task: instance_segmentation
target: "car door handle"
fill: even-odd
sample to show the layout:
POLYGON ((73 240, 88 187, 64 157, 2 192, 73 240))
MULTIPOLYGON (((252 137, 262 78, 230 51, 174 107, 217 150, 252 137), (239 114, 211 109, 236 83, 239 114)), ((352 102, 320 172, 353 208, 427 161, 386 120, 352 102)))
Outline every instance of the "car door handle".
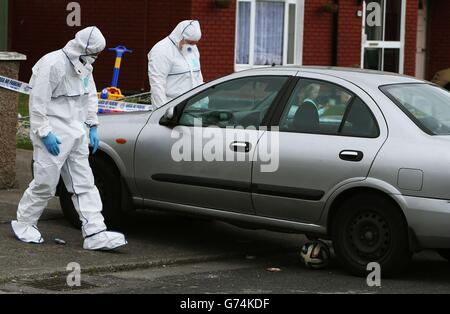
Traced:
POLYGON ((363 159, 363 152, 354 150, 344 150, 339 153, 340 160, 341 159, 347 161, 359 162, 360 161, 363 159))
POLYGON ((250 143, 248 142, 239 142, 235 141, 230 144, 230 148, 234 151, 239 152, 246 152, 246 153, 250 151, 250 143))

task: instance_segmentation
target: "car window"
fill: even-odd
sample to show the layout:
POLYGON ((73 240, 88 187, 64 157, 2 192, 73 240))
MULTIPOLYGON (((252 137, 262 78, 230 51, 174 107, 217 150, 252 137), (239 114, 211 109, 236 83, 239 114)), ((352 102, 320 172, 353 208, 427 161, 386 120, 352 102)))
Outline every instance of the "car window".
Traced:
POLYGON ((283 113, 280 120, 280 131, 321 134, 368 137, 374 137, 378 136, 378 127, 371 112, 361 100, 346 89, 337 85, 326 82, 314 80, 300 80, 293 92, 283 113))
POLYGON ((373 115, 369 109, 357 96, 352 103, 351 103, 345 119, 345 123, 341 125, 340 135, 349 136, 366 137, 373 138, 378 137, 379 133, 378 126, 375 119, 373 115))
POLYGON ((418 125, 428 133, 436 135, 450 135, 450 93, 442 88, 427 84, 422 83, 418 84, 398 84, 381 87, 381 90, 396 104, 418 125))
POLYGON ((194 122, 199 123, 203 126, 233 127, 240 126, 246 127, 253 126, 258 127, 279 92, 288 79, 288 76, 260 76, 256 77, 249 77, 234 80, 217 85, 199 93, 187 101, 179 121, 181 125, 193 126, 194 122))
POLYGON ((310 80, 301 80, 297 85, 282 116, 280 123, 280 131, 289 131, 309 133, 314 133, 337 134, 341 124, 347 107, 352 100, 353 95, 346 90, 336 85, 320 81, 310 80))

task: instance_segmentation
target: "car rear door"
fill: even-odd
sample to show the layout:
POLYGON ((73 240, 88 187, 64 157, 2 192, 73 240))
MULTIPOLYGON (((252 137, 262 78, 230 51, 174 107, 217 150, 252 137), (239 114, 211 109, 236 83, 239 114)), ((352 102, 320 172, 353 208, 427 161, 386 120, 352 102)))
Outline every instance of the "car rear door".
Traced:
POLYGON ((257 146, 257 142, 263 132, 256 128, 274 103, 278 102, 279 96, 287 82, 295 76, 296 71, 281 71, 276 74, 262 72, 257 75, 239 77, 235 79, 216 84, 210 84, 196 94, 174 104, 170 104, 154 113, 140 135, 136 147, 135 171, 137 184, 145 199, 155 201, 164 202, 254 214, 251 198, 251 181, 252 157, 257 146), (160 122, 167 108, 174 106, 177 117, 176 125, 161 125, 160 122))
POLYGON ((339 186, 355 180, 364 180, 377 153, 387 138, 387 126, 379 108, 367 94, 355 85, 341 79, 314 73, 303 73, 288 102, 274 114, 271 124, 279 128, 279 133, 274 128, 263 134, 259 142, 258 150, 268 150, 263 146, 270 142, 278 142, 272 157, 272 166, 267 168, 267 162, 258 161, 253 164, 252 197, 256 211, 259 215, 308 223, 318 222, 328 196, 339 186), (317 96, 312 91, 317 90, 316 84, 320 87, 317 96))

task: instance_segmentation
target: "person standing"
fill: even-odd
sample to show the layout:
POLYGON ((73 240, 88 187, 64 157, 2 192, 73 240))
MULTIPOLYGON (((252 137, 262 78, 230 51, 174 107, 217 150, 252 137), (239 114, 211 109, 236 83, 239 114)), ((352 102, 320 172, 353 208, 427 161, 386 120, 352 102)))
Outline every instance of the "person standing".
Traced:
POLYGON ((52 52, 41 58, 33 68, 30 83, 31 89, 29 101, 30 123, 31 127, 30 136, 33 144, 34 178, 18 204, 17 219, 11 222, 12 231, 19 240, 29 243, 40 243, 44 241, 37 227, 38 221, 49 200, 54 196, 61 175, 68 191, 73 194, 72 200, 82 222, 83 248, 90 250, 105 250, 114 249, 127 243, 123 234, 108 231, 101 213, 102 204, 99 192, 94 183, 94 177, 88 161, 89 153, 88 145, 92 146, 92 154, 96 151, 99 145, 97 130, 99 123, 97 115, 98 107, 97 91, 92 73, 93 69, 92 65, 106 46, 106 41, 100 30, 93 26, 79 31, 73 40, 69 41, 63 49, 52 52))
POLYGON ((170 35, 155 44, 148 54, 148 71, 151 93, 152 104, 159 107, 193 88, 203 84, 203 78, 200 65, 200 55, 197 44, 201 38, 201 31, 199 22, 196 20, 186 20, 179 23, 170 35))

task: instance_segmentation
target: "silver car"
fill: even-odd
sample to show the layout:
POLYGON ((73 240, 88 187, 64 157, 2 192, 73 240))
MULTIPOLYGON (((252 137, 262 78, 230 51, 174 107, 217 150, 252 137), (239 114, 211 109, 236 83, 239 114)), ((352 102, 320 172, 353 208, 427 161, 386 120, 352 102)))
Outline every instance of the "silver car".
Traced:
MULTIPOLYGON (((91 163, 104 204, 104 214, 109 223, 118 225, 126 213, 136 208, 151 208, 199 215, 230 222, 240 226, 302 233, 311 238, 331 239, 337 258, 352 274, 365 275, 368 262, 379 262, 384 275, 393 274, 404 268, 414 252, 428 248, 436 249, 444 257, 450 260, 450 93, 431 83, 396 74, 336 68, 304 67, 270 67, 235 73, 197 87, 156 110, 145 112, 102 115, 100 131, 101 142, 100 151, 91 157, 91 163)), ((63 211, 75 226, 80 224, 67 190, 60 184, 59 193, 63 211)))

